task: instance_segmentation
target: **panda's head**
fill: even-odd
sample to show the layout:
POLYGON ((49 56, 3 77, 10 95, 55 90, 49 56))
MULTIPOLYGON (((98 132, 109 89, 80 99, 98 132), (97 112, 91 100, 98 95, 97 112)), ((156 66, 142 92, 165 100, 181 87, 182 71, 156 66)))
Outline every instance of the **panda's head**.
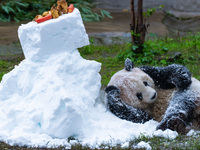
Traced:
POLYGON ((155 88, 154 83, 151 77, 140 69, 141 68, 133 68, 133 64, 132 66, 130 66, 131 62, 128 66, 125 62, 125 69, 122 70, 114 74, 111 79, 108 85, 108 87, 110 86, 114 86, 118 88, 120 91, 120 96, 123 101, 129 105, 130 105, 137 108, 145 108, 149 106, 149 104, 151 104, 156 100, 157 96, 156 90, 153 88, 155 88))

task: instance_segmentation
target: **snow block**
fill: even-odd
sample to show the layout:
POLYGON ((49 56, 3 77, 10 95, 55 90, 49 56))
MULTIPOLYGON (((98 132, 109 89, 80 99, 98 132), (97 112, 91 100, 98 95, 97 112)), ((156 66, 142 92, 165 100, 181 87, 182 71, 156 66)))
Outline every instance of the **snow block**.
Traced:
POLYGON ((35 22, 31 22, 25 25, 21 25, 18 30, 18 34, 24 54, 26 58, 36 57, 40 57, 38 59, 46 59, 50 56, 48 55, 53 55, 56 53, 64 52, 68 51, 69 53, 75 49, 78 48, 82 47, 86 45, 89 45, 88 35, 86 33, 84 25, 83 25, 81 16, 77 8, 72 13, 66 14, 59 17, 59 19, 52 19, 42 23, 38 24, 35 22))

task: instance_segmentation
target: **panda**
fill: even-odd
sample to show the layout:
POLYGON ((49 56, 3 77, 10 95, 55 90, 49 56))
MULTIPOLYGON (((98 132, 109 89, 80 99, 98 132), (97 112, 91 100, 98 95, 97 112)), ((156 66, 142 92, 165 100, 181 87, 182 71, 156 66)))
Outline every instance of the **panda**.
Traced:
POLYGON ((154 67, 148 66, 134 67, 132 62, 128 57, 125 61, 125 68, 119 71, 112 76, 105 90, 106 94, 107 107, 113 114, 120 118, 137 123, 144 123, 149 120, 153 119, 159 122, 157 128, 162 130, 169 129, 185 134, 191 129, 200 129, 200 108, 199 104, 200 98, 200 82, 196 79, 191 77, 191 74, 188 69, 184 66, 176 64, 173 64, 166 67, 154 67))

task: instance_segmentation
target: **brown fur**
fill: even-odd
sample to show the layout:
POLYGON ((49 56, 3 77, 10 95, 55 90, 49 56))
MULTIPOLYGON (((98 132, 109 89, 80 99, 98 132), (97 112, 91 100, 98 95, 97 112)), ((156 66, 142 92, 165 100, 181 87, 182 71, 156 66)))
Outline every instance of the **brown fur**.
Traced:
POLYGON ((176 91, 176 89, 172 89, 166 90, 156 88, 157 94, 158 95, 153 107, 152 112, 153 117, 154 119, 155 120, 159 122, 163 119, 163 116, 165 112, 166 111, 170 101, 171 100, 173 96, 176 91))

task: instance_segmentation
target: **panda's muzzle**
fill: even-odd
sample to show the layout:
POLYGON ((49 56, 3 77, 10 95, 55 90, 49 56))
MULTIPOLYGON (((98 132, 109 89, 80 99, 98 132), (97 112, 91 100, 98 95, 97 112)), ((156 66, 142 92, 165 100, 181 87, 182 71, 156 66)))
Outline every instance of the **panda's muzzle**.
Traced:
POLYGON ((156 97, 157 95, 156 91, 155 93, 152 97, 151 100, 154 100, 156 97))

